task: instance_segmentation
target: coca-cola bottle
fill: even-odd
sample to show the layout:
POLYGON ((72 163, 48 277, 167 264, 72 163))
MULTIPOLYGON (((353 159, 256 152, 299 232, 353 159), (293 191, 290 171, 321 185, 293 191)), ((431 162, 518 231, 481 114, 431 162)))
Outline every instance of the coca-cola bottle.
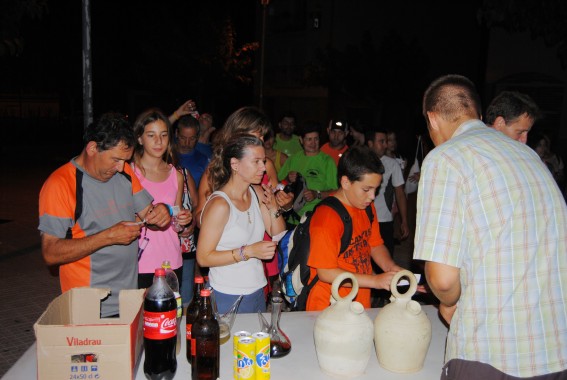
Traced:
POLYGON ((192 338, 195 343, 195 348, 191 370, 192 380, 215 380, 219 377, 220 353, 220 333, 219 324, 214 315, 212 309, 209 289, 203 289, 201 292, 201 299, 198 318, 192 325, 192 338))
POLYGON ((192 358, 194 354, 194 343, 192 339, 192 325, 196 320, 198 315, 200 302, 200 293, 203 288, 204 282, 204 278, 201 276, 196 276, 194 280, 193 296, 186 310, 186 339, 187 343, 186 348, 186 356, 189 363, 192 364, 192 358))
POLYGON ((177 319, 176 321, 177 306, 174 294, 168 285, 165 278, 166 273, 163 268, 156 268, 153 285, 146 292, 144 302, 144 326, 143 328, 145 356, 144 367, 144 373, 148 379, 155 379, 166 380, 173 379, 177 368, 176 349, 177 319))
POLYGON ((176 350, 176 355, 179 355, 181 346, 181 335, 179 334, 180 324, 183 312, 183 308, 182 301, 180 293, 179 281, 177 276, 171 267, 169 259, 162 262, 162 267, 166 272, 166 281, 168 285, 172 290, 175 296, 177 307, 177 327, 176 350))

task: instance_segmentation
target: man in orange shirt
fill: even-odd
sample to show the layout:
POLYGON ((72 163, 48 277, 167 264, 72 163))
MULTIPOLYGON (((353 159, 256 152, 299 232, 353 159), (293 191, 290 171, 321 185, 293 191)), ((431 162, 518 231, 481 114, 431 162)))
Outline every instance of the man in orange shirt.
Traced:
MULTIPOLYGON (((308 264, 311 269, 310 282, 318 275, 319 279, 309 293, 306 311, 324 310, 330 303, 332 281, 341 273, 347 271, 355 274, 360 288, 356 300, 366 308, 370 308, 370 289, 390 289, 391 281, 395 273, 402 269, 394 263, 380 235, 375 207, 373 202, 381 182, 384 168, 379 157, 367 147, 356 146, 347 151, 341 158, 338 165, 338 177, 341 187, 332 195, 339 199, 348 212, 352 220, 352 237, 347 249, 339 255, 341 241, 344 225, 338 214, 328 206, 323 205, 317 208, 312 217, 310 224, 310 234, 311 246, 308 264), (372 273, 371 259, 385 272, 378 275, 372 273), (370 204, 374 217, 371 225, 366 209, 370 204)), ((339 295, 344 296, 350 292, 350 284, 339 287, 339 295)))
POLYGON ((169 211, 164 204, 153 204, 151 195, 143 188, 128 163, 132 155, 136 140, 130 125, 121 114, 107 113, 86 128, 83 138, 85 145, 81 153, 51 174, 42 187, 39 198, 39 228, 41 232, 42 254, 47 265, 58 266, 62 293, 74 287, 88 286, 112 289, 110 296, 101 303, 101 317, 116 316, 119 312, 118 297, 121 289, 137 289, 138 262, 138 238, 142 227, 141 218, 148 224, 163 228, 170 223, 169 211))
POLYGON ((347 124, 345 121, 335 120, 331 120, 327 129, 329 137, 329 141, 321 147, 321 151, 326 154, 333 158, 335 165, 338 165, 339 160, 344 153, 348 149, 348 145, 346 143, 346 139, 349 133, 347 124))

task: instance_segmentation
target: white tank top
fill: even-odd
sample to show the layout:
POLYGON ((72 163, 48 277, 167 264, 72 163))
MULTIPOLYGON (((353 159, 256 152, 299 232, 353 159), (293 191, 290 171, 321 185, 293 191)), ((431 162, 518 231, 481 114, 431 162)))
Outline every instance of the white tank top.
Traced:
MULTIPOLYGON (((229 218, 216 248, 219 251, 237 249, 244 245, 249 245, 263 240, 265 228, 260 210, 258 198, 253 189, 250 187, 251 204, 249 209, 245 211, 238 210, 233 204, 225 192, 215 191, 206 202, 217 196, 224 198, 230 206, 229 218)), ((263 287, 267 284, 261 259, 251 258, 249 260, 224 266, 209 268, 209 280, 212 288, 226 294, 239 295, 248 295, 263 287)))

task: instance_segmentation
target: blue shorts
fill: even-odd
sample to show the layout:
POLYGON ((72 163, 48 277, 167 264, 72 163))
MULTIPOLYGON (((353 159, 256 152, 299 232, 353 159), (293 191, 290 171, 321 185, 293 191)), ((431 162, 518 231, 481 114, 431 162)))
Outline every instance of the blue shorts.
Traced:
MULTIPOLYGON (((256 313, 257 311, 266 312, 266 303, 264 293, 264 289, 260 287, 260 289, 248 295, 244 296, 236 313, 256 313)), ((217 305, 218 313, 221 315, 227 312, 238 298, 239 295, 226 294, 215 290, 215 298, 217 305)))

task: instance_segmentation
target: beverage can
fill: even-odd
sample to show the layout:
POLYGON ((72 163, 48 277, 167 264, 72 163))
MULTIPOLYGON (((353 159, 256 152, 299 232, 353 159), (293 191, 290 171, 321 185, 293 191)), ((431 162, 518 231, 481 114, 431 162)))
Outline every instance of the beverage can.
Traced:
POLYGON ((238 379, 255 379, 255 352, 256 342, 254 338, 250 337, 246 337, 238 339, 237 352, 237 373, 238 379))
POLYGON ((250 337, 252 336, 250 332, 246 331, 239 331, 233 334, 233 369, 234 379, 238 379, 237 356, 238 341, 242 338, 246 337, 250 337))
POLYGON ((255 380, 270 380, 270 334, 263 332, 258 332, 251 335, 256 340, 255 349, 256 356, 255 365, 255 380))

